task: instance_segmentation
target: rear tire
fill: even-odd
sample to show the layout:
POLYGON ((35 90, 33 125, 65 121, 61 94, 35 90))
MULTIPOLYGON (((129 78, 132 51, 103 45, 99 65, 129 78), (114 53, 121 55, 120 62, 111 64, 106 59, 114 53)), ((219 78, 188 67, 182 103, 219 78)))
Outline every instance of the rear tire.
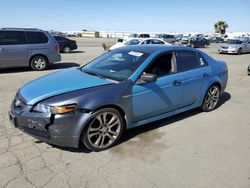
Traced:
POLYGON ((212 85, 208 90, 204 98, 201 108, 202 111, 207 112, 214 110, 216 108, 220 98, 220 89, 218 85, 212 85))
POLYGON ((115 109, 111 108, 104 108, 99 110, 94 114, 94 118, 88 122, 84 131, 81 137, 81 140, 84 145, 90 150, 98 152, 110 148, 116 144, 120 138, 122 134, 124 126, 124 122, 122 117, 120 113, 115 109))
POLYGON ((30 65, 33 70, 37 71, 41 71, 46 69, 48 65, 48 60, 43 56, 36 56, 32 58, 30 62, 30 65))

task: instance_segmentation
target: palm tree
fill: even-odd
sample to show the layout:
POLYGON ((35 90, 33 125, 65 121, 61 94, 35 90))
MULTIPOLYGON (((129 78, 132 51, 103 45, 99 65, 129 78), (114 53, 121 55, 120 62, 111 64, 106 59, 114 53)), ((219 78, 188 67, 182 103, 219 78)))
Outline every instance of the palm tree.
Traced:
POLYGON ((226 33, 226 29, 230 26, 224 21, 217 21, 214 25, 215 31, 216 33, 225 34, 226 33))

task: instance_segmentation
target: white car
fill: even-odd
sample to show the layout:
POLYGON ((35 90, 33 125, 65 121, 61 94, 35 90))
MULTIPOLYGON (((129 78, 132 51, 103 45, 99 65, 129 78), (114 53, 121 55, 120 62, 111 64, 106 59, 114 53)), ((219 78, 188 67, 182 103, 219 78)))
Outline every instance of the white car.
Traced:
POLYGON ((124 47, 122 46, 135 45, 149 45, 147 44, 152 45, 157 44, 168 45, 172 45, 168 43, 163 40, 154 38, 150 38, 144 39, 134 38, 122 43, 120 42, 117 43, 112 46, 111 46, 109 50, 113 50, 117 48, 124 47))
POLYGON ((150 38, 150 34, 144 33, 139 34, 135 33, 131 34, 128 36, 124 38, 120 38, 116 41, 119 42, 121 42, 125 43, 127 41, 131 39, 139 38, 143 38, 141 39, 146 38, 150 38))

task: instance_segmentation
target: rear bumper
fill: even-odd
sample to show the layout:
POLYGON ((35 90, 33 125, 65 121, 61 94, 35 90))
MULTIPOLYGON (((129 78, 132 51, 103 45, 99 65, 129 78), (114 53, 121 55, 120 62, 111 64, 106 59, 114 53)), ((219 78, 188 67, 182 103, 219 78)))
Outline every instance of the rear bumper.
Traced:
POLYGON ((61 55, 58 53, 52 53, 54 54, 50 54, 48 58, 50 64, 51 63, 57 62, 61 61, 61 55))
POLYGON ((73 147, 77 148, 79 145, 79 141, 82 130, 86 123, 89 119, 91 115, 88 113, 78 113, 58 115, 53 115, 49 113, 43 113, 31 112, 32 106, 26 106, 20 110, 14 108, 14 104, 12 104, 12 108, 8 115, 10 121, 15 127, 37 139, 45 142, 51 144, 61 146, 69 147, 73 147))

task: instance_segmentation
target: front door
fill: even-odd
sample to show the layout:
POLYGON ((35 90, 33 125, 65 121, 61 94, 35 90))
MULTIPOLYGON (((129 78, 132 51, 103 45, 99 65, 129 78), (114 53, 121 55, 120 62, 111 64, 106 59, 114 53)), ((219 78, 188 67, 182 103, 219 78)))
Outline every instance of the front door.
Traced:
POLYGON ((156 116, 179 108, 180 104, 181 94, 181 87, 182 74, 176 72, 176 67, 175 54, 172 52, 158 56, 144 71, 144 74, 148 73, 157 75, 158 79, 154 82, 149 82, 143 83, 137 82, 132 88, 132 110, 134 118, 134 121, 138 121, 156 116))

